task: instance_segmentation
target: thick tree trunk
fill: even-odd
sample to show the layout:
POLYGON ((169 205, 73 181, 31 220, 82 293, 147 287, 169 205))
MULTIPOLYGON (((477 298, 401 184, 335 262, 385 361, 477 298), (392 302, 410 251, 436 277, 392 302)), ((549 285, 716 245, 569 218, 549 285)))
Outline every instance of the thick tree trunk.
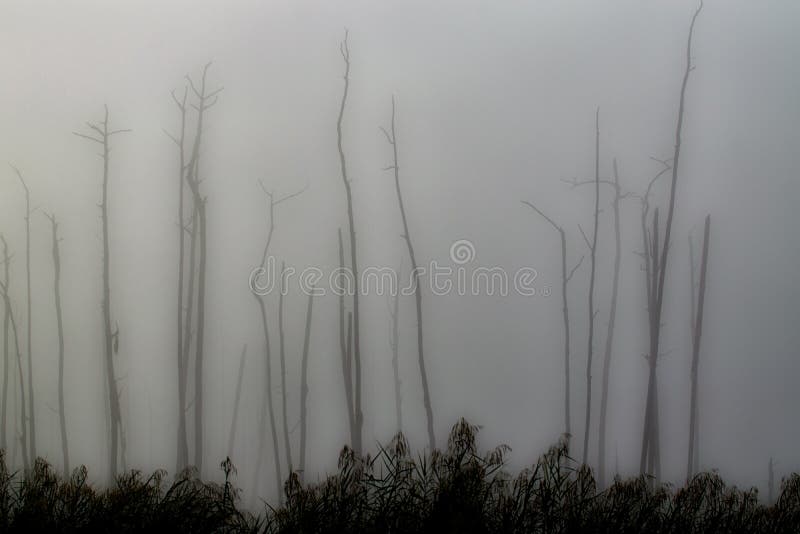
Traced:
POLYGON ((309 390, 308 383, 308 361, 313 308, 313 296, 314 288, 312 287, 308 297, 303 349, 301 365, 301 382, 300 405, 300 452, 299 465, 300 479, 304 481, 306 455, 307 431, 308 427, 307 414, 307 402, 309 390))
POLYGON ((393 150, 393 165, 396 193, 403 226, 403 237, 406 243, 411 264, 412 274, 414 281, 414 292, 417 323, 417 346, 418 358, 423 394, 423 400, 426 413, 428 438, 430 451, 435 449, 435 438, 433 413, 424 356, 423 331, 422 298, 419 276, 419 271, 411 238, 404 204, 400 186, 398 157, 395 121, 395 101, 393 96, 392 103, 391 134, 383 130, 393 150))
POLYGON ((195 370, 195 464, 198 472, 202 477, 203 457, 203 446, 204 442, 203 429, 204 414, 203 409, 203 381, 205 306, 206 282, 207 247, 206 200, 204 196, 199 202, 198 212, 200 228, 199 233, 200 250, 198 271, 197 332, 195 370))
MULTIPOLYGON (((20 446, 23 458, 23 464, 25 472, 29 471, 31 467, 31 461, 29 458, 26 427, 27 423, 27 418, 25 402, 25 383, 23 375, 22 362, 22 355, 20 350, 17 327, 10 301, 10 297, 8 293, 8 285, 7 283, 2 286, 3 295, 14 339, 18 365, 20 393, 20 402, 19 406, 20 414, 21 431, 19 436, 20 446)), ((5 240, 3 240, 5 247, 5 240)))

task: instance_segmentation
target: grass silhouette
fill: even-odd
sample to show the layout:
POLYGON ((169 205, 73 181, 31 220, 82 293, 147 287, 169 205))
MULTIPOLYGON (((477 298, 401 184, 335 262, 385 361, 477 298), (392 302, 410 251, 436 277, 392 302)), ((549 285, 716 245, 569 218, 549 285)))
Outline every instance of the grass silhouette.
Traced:
POLYGON ((446 450, 414 457, 401 433, 373 456, 359 457, 347 446, 340 453, 337 472, 318 484, 303 485, 295 472, 284 482, 285 504, 277 509, 268 506, 257 516, 239 508, 239 491, 232 482, 235 470, 229 459, 221 464, 226 480, 221 484, 199 481, 195 471, 187 469, 167 485, 165 471, 160 470, 147 477, 135 470, 118 477, 114 488, 99 490, 88 484, 86 467, 77 468, 66 481, 40 458, 29 474, 10 473, 0 451, 0 531, 9 532, 246 532, 283 533, 529 533, 610 532, 634 533, 753 532, 792 533, 800 531, 800 475, 794 474, 783 481, 779 498, 769 506, 759 503, 757 491, 727 487, 717 473, 700 473, 678 490, 666 484, 655 486, 649 478, 616 479, 607 490, 598 492, 591 469, 577 464, 569 455, 566 441, 552 447, 532 466, 512 477, 504 468, 508 447, 502 446, 481 454, 476 447, 477 428, 462 419, 452 428, 446 450))

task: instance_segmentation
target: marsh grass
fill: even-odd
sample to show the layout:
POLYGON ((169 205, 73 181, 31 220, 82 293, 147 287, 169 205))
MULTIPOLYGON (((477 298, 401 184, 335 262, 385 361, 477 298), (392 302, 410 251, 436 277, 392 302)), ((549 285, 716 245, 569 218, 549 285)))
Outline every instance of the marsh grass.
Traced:
POLYGON ((285 504, 278 509, 267 505, 258 517, 240 509, 239 491, 234 486, 235 469, 228 459, 220 465, 226 477, 221 484, 200 481, 193 470, 187 469, 168 484, 166 471, 158 471, 147 477, 135 470, 119 477, 114 488, 99 491, 88 483, 86 467, 76 469, 68 481, 61 478, 46 462, 39 459, 29 474, 10 473, 0 451, 0 531, 25 532, 127 532, 136 531, 174 532, 354 533, 447 533, 608 532, 635 533, 751 532, 792 533, 800 531, 800 474, 784 479, 778 499, 770 506, 759 503, 757 491, 726 486, 717 473, 700 473, 680 490, 667 485, 654 486, 648 478, 616 479, 606 491, 598 491, 591 469, 577 464, 569 455, 565 440, 549 449, 535 464, 512 477, 504 467, 508 447, 502 446, 481 454, 475 445, 478 428, 461 419, 452 429, 446 450, 413 456, 404 437, 399 434, 373 456, 360 457, 346 446, 340 454, 336 473, 317 484, 303 485, 295 472, 284 482, 285 504))

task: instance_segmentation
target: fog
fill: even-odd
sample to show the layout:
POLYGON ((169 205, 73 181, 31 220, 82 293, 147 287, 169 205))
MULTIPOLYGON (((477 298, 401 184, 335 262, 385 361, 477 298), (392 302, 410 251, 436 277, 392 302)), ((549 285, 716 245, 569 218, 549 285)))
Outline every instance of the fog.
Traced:
MULTIPOLYGON (((108 190, 111 323, 120 330, 114 364, 127 450, 120 467, 175 472, 177 413, 178 150, 166 134, 179 135, 181 115, 169 92, 182 96, 188 75, 197 83, 208 61, 208 90, 223 89, 205 115, 199 176, 208 216, 203 388, 203 476, 219 480, 228 442, 242 345, 248 345, 233 459, 246 495, 277 499, 269 427, 257 487, 253 488, 265 383, 264 334, 250 274, 260 264, 269 227, 269 200, 264 188, 279 198, 303 191, 274 207, 274 231, 268 255, 298 270, 316 266, 327 275, 339 266, 338 227, 349 248, 347 208, 336 141, 345 65, 339 49, 347 28, 350 57, 349 90, 342 120, 342 141, 352 193, 359 268, 411 269, 395 188, 392 149, 380 127, 390 128, 393 95, 396 103, 396 138, 403 200, 418 264, 466 269, 499 268, 511 277, 508 295, 432 290, 427 274, 421 279, 425 358, 437 445, 444 448, 449 429, 461 417, 481 426, 481 445, 509 444, 513 471, 531 463, 564 433, 564 372, 559 233, 521 201, 529 201, 565 229, 569 269, 585 256, 569 284, 572 454, 580 460, 584 438, 590 257, 579 226, 592 238, 595 187, 565 184, 595 179, 595 118, 599 117, 599 179, 611 180, 616 157, 621 189, 621 268, 609 386, 606 470, 624 476, 638 475, 648 382, 648 325, 639 198, 664 161, 672 158, 693 1, 535 2, 234 1, 226 2, 5 2, 0 9, 0 161, 0 227, 12 255, 9 294, 18 329, 25 374, 32 354, 37 454, 62 465, 58 396, 58 352, 49 213, 59 220, 65 352, 64 396, 71 466, 86 464, 97 484, 108 480, 109 437, 102 301, 101 147, 72 133, 90 134, 108 106, 111 129, 131 129, 112 138, 108 190), (25 193, 8 161, 20 170, 31 194, 32 348, 26 346, 25 193), (536 270, 533 296, 515 291, 512 277, 522 268, 536 270), (453 245, 461 240, 472 256, 458 264, 453 245)), ((680 483, 686 478, 691 368, 689 234, 698 270, 705 217, 712 221, 698 381, 699 470, 717 469, 729 482, 766 489, 767 463, 774 458, 778 475, 800 470, 797 379, 800 375, 800 241, 794 209, 800 197, 797 125, 800 121, 799 6, 793 2, 707 1, 694 28, 664 300, 658 362, 658 410, 662 480, 680 483)), ((338 452, 350 439, 342 374, 337 295, 315 296, 308 359, 308 449, 304 477, 312 482, 335 470, 338 452)), ((396 429, 389 297, 369 289, 359 300, 365 453, 390 440, 396 429)), ((612 189, 600 184, 589 463, 597 466, 599 408, 614 259, 612 189)), ((418 358, 415 298, 408 293, 399 298, 398 344, 404 432, 415 450, 429 445, 418 358)), ((307 299, 294 278, 284 299, 288 427, 297 458, 301 363, 307 299)), ((272 345, 272 394, 283 463, 277 290, 264 296, 272 345)), ((8 460, 20 468, 17 365, 12 345, 9 367, 8 460)), ((670 172, 652 187, 651 206, 668 212, 670 172)), ((194 387, 186 394, 190 464, 194 457, 194 387)), ((187 162, 194 134, 194 119, 187 122, 187 162)), ((186 186, 187 219, 193 201, 186 186)))

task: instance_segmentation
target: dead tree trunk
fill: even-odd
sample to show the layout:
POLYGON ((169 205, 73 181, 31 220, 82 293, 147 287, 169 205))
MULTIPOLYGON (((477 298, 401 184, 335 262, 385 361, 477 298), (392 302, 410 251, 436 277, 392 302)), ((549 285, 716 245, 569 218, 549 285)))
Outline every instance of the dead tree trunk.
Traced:
POLYGON ((284 293, 287 289, 285 285, 285 260, 281 267, 281 280, 278 309, 279 356, 280 360, 281 378, 282 418, 285 452, 287 460, 287 468, 290 475, 293 471, 293 464, 291 450, 291 444, 289 432, 287 409, 287 392, 286 369, 285 342, 283 312, 284 293))
POLYGON ((246 343, 243 347, 240 359, 235 396, 234 409, 231 422, 228 445, 228 458, 232 458, 234 446, 236 430, 238 419, 238 412, 240 403, 243 375, 247 350, 247 346, 246 343))
MULTIPOLYGON (((691 62, 691 46, 695 22, 703 6, 702 0, 692 18, 687 39, 686 64, 681 88, 676 129, 669 202, 661 254, 652 261, 654 284, 652 295, 654 307, 651 317, 649 357, 650 361, 650 376, 648 386, 647 405, 645 411, 645 436, 643 442, 641 467, 645 465, 644 459, 648 450, 654 451, 658 460, 658 428, 657 399, 655 395, 656 378, 655 371, 659 349, 664 291, 670 246, 681 148, 681 137, 685 104, 685 94, 689 76, 693 68, 691 62)), ((654 226, 653 242, 657 249, 658 240, 656 220, 654 226)), ((656 472, 656 479, 660 478, 656 472)))
MULTIPOLYGON (((401 383, 399 367, 399 307, 400 293, 399 288, 396 294, 392 296, 392 303, 389 311, 392 323, 389 345, 392 352, 392 362, 394 383, 396 426, 396 432, 401 434, 403 429, 402 416, 402 404, 401 383)), ((398 272, 398 280, 403 278, 398 272)))
MULTIPOLYGON (((339 316, 340 344, 344 391, 345 393, 348 422, 350 433, 350 444, 355 443, 358 433, 353 405, 354 401, 352 377, 352 362, 351 351, 349 347, 350 337, 350 331, 346 329, 345 314, 345 291, 343 285, 339 295, 339 316)), ((339 263, 339 269, 340 277, 346 278, 344 259, 344 251, 341 228, 338 229, 339 263)))
MULTIPOLYGON (((2 425, 0 428, 0 446, 4 450, 8 451, 7 431, 7 406, 9 381, 9 343, 10 321, 10 307, 4 299, 3 344, 3 383, 2 400, 0 408, 0 416, 2 425)), ((3 244, 4 287, 9 287, 9 264, 10 260, 6 242, 3 236, 0 236, 3 244)))
POLYGON ((567 271, 567 258, 566 235, 562 227, 557 224, 530 202, 526 201, 521 202, 528 206, 548 222, 559 233, 561 248, 561 278, 562 312, 564 327, 564 348, 565 396, 564 405, 565 429, 564 434, 567 440, 571 438, 570 395, 570 328, 567 291, 568 283, 583 261, 583 255, 569 273, 567 271))
POLYGON ((768 466, 768 505, 773 505, 775 501, 774 500, 774 485, 775 487, 774 478, 774 465, 773 458, 770 456, 768 466))
POLYGON ((308 384, 308 362, 313 306, 314 287, 309 293, 306 315, 306 320, 303 349, 301 364, 301 382, 300 405, 300 453, 299 463, 300 481, 304 480, 306 455, 307 427, 307 401, 309 389, 308 384))
POLYGON ((116 478, 118 469, 119 441, 122 436, 122 423, 119 394, 115 372, 113 356, 118 350, 119 330, 112 332, 111 323, 110 257, 110 250, 108 226, 108 198, 110 138, 117 134, 131 131, 126 129, 116 130, 109 129, 108 107, 105 106, 104 120, 98 125, 90 122, 86 125, 95 133, 86 135, 74 132, 76 135, 102 145, 103 170, 101 212, 103 251, 103 292, 102 307, 107 386, 109 395, 110 425, 109 475, 112 485, 116 478))
POLYGON ((419 271, 410 234, 406 213, 400 186, 396 131, 395 124, 395 100, 392 96, 392 112, 390 132, 382 129, 393 150, 393 165, 386 169, 393 169, 396 192, 403 226, 403 237, 406 243, 410 260, 414 285, 414 293, 416 309, 417 327, 417 346, 418 358, 423 394, 423 400, 426 413, 429 444, 430 450, 435 450, 435 439, 433 413, 423 350, 423 330, 422 297, 419 278, 419 271))
MULTIPOLYGON (((177 358, 178 380, 178 414, 177 437, 176 471, 180 472, 188 466, 188 448, 186 420, 187 373, 188 363, 188 351, 184 347, 184 335, 188 343, 190 339, 191 321, 191 304, 186 308, 187 322, 187 334, 184 333, 184 302, 185 240, 185 203, 184 194, 185 190, 184 175, 186 171, 186 162, 185 147, 188 87, 185 87, 183 96, 180 101, 172 91, 172 97, 181 112, 181 122, 180 133, 178 138, 166 133, 178 147, 179 155, 178 182, 178 227, 179 247, 178 270, 177 319, 177 358)), ((194 269, 194 254, 192 252, 190 266, 193 275, 194 269)), ((190 302, 193 296, 193 283, 190 283, 189 294, 190 302)), ((193 226, 192 237, 197 237, 193 226)), ((193 239, 192 244, 197 240, 193 239)))
POLYGON ((64 335, 62 313, 60 283, 60 277, 61 271, 58 230, 58 225, 54 215, 47 215, 51 222, 52 232, 52 253, 54 265, 54 299, 57 323, 58 345, 58 386, 59 418, 61 434, 64 478, 68 479, 70 473, 66 418, 65 413, 64 390, 64 335))
POLYGON ((707 276, 707 269, 710 229, 710 215, 705 218, 703 249, 701 263, 695 323, 693 330, 693 347, 691 373, 691 395, 689 441, 687 468, 687 481, 693 476, 696 466, 694 465, 698 406, 698 375, 700 344, 701 340, 707 276))
MULTIPOLYGON (((280 452, 278 442, 278 432, 276 424, 272 395, 272 382, 271 349, 265 301, 264 297, 253 290, 252 294, 258 303, 261 319, 264 338, 265 354, 266 383, 264 389, 264 406, 268 412, 273 445, 273 451, 275 470, 275 479, 278 498, 282 501, 283 497, 282 486, 283 481, 280 460, 280 452)), ((269 191, 261 183, 261 187, 268 199, 268 229, 262 256, 259 266, 262 273, 266 273, 268 262, 268 255, 275 227, 274 209, 277 205, 301 194, 302 190, 276 200, 273 193, 269 191)), ((253 476, 257 479, 260 471, 261 457, 263 450, 263 441, 260 435, 260 440, 257 468, 253 476)))
POLYGON ((592 370, 594 323, 596 312, 594 308, 594 291, 596 267, 596 251, 598 239, 599 199, 599 186, 600 182, 599 175, 599 108, 596 113, 596 146, 595 169, 595 198, 593 238, 590 244, 587 239, 590 251, 590 272, 588 302, 589 319, 587 349, 587 367, 586 372, 587 386, 583 458, 582 462, 585 466, 588 461, 588 452, 591 414, 592 370))
POLYGON ((22 366, 22 355, 20 350, 17 326, 10 300, 9 291, 9 279, 8 270, 10 258, 8 254, 7 245, 4 236, 0 236, 4 247, 5 281, 0 286, 5 305, 6 315, 9 320, 14 339, 14 344, 17 358, 19 383, 20 389, 20 402, 19 406, 20 414, 20 423, 21 429, 19 435, 19 440, 23 458, 23 464, 25 472, 29 471, 31 467, 31 461, 29 457, 27 438, 28 435, 27 428, 28 423, 25 402, 25 384, 22 366))
POLYGON ((598 454, 598 480, 600 489, 605 487, 606 437, 610 372, 615 324, 621 259, 621 245, 619 204, 622 197, 618 174, 617 162, 615 158, 613 162, 614 176, 614 195, 612 204, 614 216, 615 248, 614 268, 612 286, 612 291, 605 347, 603 370, 600 415, 598 454))
POLYGON ((356 236, 351 184, 347 174, 346 161, 343 145, 342 126, 349 86, 350 56, 347 38, 347 31, 345 37, 340 46, 340 51, 345 62, 344 87, 337 123, 337 143, 339 154, 342 180, 345 189, 350 241, 350 259, 353 276, 353 340, 354 390, 354 416, 356 433, 352 445, 355 452, 360 455, 362 450, 363 415, 362 408, 362 380, 360 343, 359 302, 359 283, 356 236))
POLYGON ((191 192, 197 215, 199 249, 197 299, 197 313, 194 396, 195 466, 202 477, 204 440, 203 383, 206 280, 207 260, 207 235, 206 198, 200 191, 199 162, 205 112, 217 103, 217 96, 223 88, 207 93, 206 81, 207 73, 211 63, 207 63, 203 69, 199 89, 190 78, 186 77, 189 85, 197 100, 195 107, 198 113, 196 131, 191 158, 186 171, 186 180, 191 192))
POLYGON ((29 417, 29 426, 28 424, 30 455, 31 459, 35 460, 37 456, 36 451, 35 412, 33 378, 33 359, 32 336, 32 291, 31 268, 31 243, 30 220, 31 209, 30 204, 30 191, 20 171, 16 167, 12 166, 25 192, 25 221, 26 243, 26 273, 27 295, 27 306, 26 310, 27 316, 26 333, 27 333, 28 375, 29 417))

